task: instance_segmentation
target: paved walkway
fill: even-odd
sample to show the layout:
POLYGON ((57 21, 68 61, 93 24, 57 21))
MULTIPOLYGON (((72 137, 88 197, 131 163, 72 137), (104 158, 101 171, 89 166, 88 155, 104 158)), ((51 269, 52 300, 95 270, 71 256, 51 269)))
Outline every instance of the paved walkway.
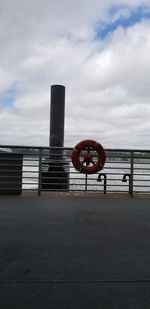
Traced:
POLYGON ((45 309, 49 308, 54 309, 101 309, 105 308, 122 309, 150 309, 150 198, 107 197, 53 196, 42 196, 40 197, 0 197, 0 309, 45 309))

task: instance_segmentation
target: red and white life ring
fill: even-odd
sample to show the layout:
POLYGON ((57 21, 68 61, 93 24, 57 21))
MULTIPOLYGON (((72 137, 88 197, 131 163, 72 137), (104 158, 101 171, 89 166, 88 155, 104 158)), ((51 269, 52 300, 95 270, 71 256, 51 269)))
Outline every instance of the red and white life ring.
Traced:
POLYGON ((104 149, 101 144, 93 140, 84 140, 80 142, 73 148, 72 157, 72 162, 76 170, 77 170, 81 173, 88 174, 92 174, 96 173, 101 170, 102 170, 106 161, 106 155, 104 149))

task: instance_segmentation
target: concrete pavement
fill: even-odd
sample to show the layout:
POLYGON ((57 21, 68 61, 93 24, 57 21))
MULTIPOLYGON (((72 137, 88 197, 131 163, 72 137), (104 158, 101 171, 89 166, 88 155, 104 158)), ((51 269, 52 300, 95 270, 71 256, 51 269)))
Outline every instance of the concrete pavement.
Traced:
POLYGON ((0 309, 22 309, 63 308, 90 309, 109 308, 146 309, 150 308, 150 198, 133 198, 121 196, 65 196, 17 197, 0 197, 0 309))

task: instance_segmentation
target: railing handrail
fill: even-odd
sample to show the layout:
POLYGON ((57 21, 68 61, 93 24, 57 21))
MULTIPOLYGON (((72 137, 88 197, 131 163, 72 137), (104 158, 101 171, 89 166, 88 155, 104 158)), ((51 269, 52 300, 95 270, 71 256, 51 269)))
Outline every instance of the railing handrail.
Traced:
MULTIPOLYGON (((14 145, 12 144, 8 145, 10 144, 3 145, 5 144, 1 145, 0 144, 0 148, 17 148, 22 149, 26 148, 31 149, 55 149, 53 150, 58 149, 71 150, 73 149, 73 145, 72 147, 65 146, 63 147, 53 146, 39 146, 23 145, 14 145)), ((140 149, 128 148, 130 149, 126 148, 105 148, 105 151, 111 151, 109 152, 113 151, 116 152, 114 151, 120 152, 118 151, 123 152, 150 152, 150 149, 146 149, 142 148, 140 149)))

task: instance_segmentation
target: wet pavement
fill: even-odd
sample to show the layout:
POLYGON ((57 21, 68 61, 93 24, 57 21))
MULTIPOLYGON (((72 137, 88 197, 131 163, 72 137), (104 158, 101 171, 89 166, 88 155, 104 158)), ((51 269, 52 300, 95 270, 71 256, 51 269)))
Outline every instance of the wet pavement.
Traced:
POLYGON ((0 197, 0 309, 25 309, 61 308, 69 309, 73 308, 92 309, 106 308, 121 309, 127 308, 146 309, 150 308, 150 198, 138 197, 133 198, 121 196, 73 196, 40 196, 0 197))

